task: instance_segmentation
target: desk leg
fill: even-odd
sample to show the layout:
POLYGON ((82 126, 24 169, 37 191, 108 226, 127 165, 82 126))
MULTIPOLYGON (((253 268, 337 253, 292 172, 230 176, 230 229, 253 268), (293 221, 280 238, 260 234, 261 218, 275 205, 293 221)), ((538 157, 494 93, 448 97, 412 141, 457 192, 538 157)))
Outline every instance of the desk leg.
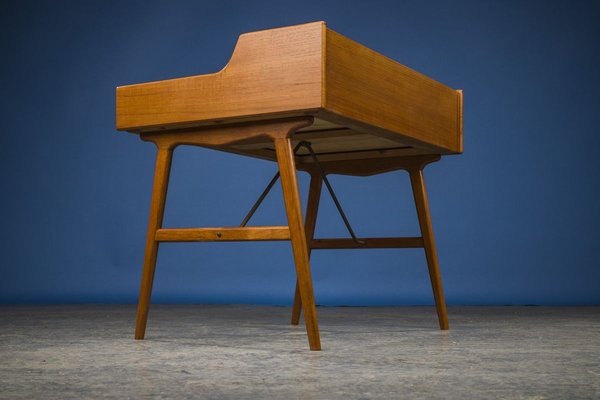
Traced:
POLYGON ((140 292, 137 315, 135 338, 139 340, 144 339, 149 308, 159 243, 155 240, 155 236, 157 229, 161 228, 162 224, 167 190, 173 149, 159 146, 157 155, 148 228, 140 292))
POLYGON ((302 212, 297 180, 294 156, 290 138, 276 138, 275 143, 277 159, 279 166, 282 187, 295 263, 297 278, 301 301, 304 308, 305 322, 309 344, 311 350, 320 350, 321 346, 314 300, 314 295, 309 262, 308 248, 304 225, 302 219, 302 212))
MULTIPOLYGON (((312 173, 311 177, 305 221, 305 227, 306 239, 308 244, 308 256, 310 260, 311 251, 310 242, 313 240, 321 192, 322 184, 322 177, 317 173, 312 173)), ((301 298, 298 283, 296 280, 296 285, 292 313, 291 324, 298 326, 302 307, 301 298)))
POLYGON ((449 329, 446 307, 444 297, 437 253, 435 245, 433 232, 429 208, 422 167, 409 170, 410 178, 421 231, 429 271, 430 279, 433 291, 440 328, 445 331, 449 329))

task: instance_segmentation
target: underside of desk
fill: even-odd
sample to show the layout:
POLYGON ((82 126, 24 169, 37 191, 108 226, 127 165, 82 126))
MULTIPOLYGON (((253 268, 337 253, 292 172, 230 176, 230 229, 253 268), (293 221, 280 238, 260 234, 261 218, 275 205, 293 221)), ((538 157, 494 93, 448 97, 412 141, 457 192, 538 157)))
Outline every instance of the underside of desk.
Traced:
MULTIPOLYGON (((342 125, 333 123, 316 117, 312 126, 300 129, 294 134, 292 142, 294 146, 301 141, 309 142, 321 161, 342 160, 348 160, 368 158, 408 156, 426 154, 431 154, 430 150, 411 146, 399 137, 388 137, 375 135, 342 125)), ((276 160, 275 147, 272 141, 266 141, 247 144, 234 144, 220 147, 220 150, 244 154, 260 158, 276 160)), ((296 153, 300 161, 311 162, 307 148, 301 147, 296 153)))

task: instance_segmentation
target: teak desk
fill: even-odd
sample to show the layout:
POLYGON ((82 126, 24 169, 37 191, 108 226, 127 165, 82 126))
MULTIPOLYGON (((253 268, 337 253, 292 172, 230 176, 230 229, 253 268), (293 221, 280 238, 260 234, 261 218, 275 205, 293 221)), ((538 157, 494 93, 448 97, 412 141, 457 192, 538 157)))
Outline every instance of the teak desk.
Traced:
POLYGON ((309 262, 312 249, 387 248, 423 247, 425 252, 440 328, 449 329, 423 174, 424 167, 444 155, 462 153, 462 92, 448 87, 361 45, 327 28, 324 21, 243 34, 239 37, 229 63, 217 73, 118 87, 116 93, 116 129, 139 133, 142 140, 153 142, 158 147, 135 335, 136 339, 144 339, 159 242, 291 240, 297 277, 291 324, 297 324, 303 307, 310 350, 321 349, 309 262), (173 150, 177 145, 195 145, 278 162, 279 171, 240 227, 194 228, 162 228, 162 221, 173 150), (331 189, 326 174, 367 176, 395 170, 405 170, 409 173, 421 232, 419 237, 356 238, 342 210, 338 207, 352 238, 317 239, 313 237, 322 184, 331 189), (246 227, 246 223, 279 175, 281 179, 288 226, 268 226, 246 227), (307 171, 311 177, 308 202, 304 220, 298 189, 296 170, 307 171))

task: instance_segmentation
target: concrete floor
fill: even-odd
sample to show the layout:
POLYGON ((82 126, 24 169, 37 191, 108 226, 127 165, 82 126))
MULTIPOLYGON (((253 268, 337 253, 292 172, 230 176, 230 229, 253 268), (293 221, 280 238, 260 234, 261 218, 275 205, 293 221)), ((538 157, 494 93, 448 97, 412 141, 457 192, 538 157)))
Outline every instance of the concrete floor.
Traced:
POLYGON ((600 398, 600 308, 488 307, 449 307, 451 332, 437 330, 435 313, 432 307, 360 308, 318 308, 323 348, 321 352, 309 352, 303 326, 288 325, 290 308, 257 306, 152 306, 146 341, 132 341, 135 306, 0 306, 0 399, 160 398, 177 399, 193 398, 212 399, 350 399, 355 398, 410 399, 596 399, 600 398))

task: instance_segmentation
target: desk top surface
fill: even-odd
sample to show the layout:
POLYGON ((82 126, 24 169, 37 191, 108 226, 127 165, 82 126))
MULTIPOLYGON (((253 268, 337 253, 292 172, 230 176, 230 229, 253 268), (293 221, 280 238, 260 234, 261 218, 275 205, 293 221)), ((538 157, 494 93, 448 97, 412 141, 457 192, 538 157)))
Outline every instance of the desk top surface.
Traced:
MULTIPOLYGON (((359 44, 327 28, 324 21, 248 33, 239 37, 229 63, 217 73, 117 87, 116 129, 137 133, 161 131, 310 115, 314 117, 314 124, 297 132, 294 139, 311 141, 317 154, 335 155, 336 159, 344 159, 344 154, 368 153, 394 155, 449 154, 462 152, 462 92, 451 88, 359 44)), ((272 153, 270 142, 231 146, 231 151, 257 157, 272 153)))

